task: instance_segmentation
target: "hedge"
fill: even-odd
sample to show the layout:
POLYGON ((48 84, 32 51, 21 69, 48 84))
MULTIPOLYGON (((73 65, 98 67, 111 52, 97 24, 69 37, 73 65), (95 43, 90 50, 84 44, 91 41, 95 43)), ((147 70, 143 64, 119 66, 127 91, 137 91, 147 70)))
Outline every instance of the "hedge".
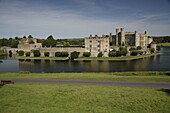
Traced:
POLYGON ((21 56, 25 55, 24 54, 24 52, 25 51, 22 50, 18 51, 18 55, 21 56))
POLYGON ((91 55, 91 53, 89 52, 84 52, 83 55, 85 57, 90 57, 91 55))
POLYGON ((30 56, 30 52, 26 52, 26 56, 30 56))
POLYGON ((44 56, 47 57, 49 57, 49 52, 44 52, 44 56))
POLYGON ((71 59, 74 59, 79 57, 80 52, 77 52, 75 51, 71 53, 71 59))

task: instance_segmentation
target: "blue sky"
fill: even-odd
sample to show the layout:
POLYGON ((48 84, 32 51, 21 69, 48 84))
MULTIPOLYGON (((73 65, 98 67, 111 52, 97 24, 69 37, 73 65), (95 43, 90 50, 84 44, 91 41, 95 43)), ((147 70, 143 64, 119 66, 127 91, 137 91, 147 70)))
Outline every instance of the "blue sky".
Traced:
POLYGON ((170 0, 0 0, 0 38, 6 38, 18 36, 21 37, 31 35, 36 38, 46 38, 50 35, 52 35, 56 38, 76 38, 89 36, 90 34, 94 35, 97 34, 99 35, 112 33, 115 34, 115 29, 118 28, 124 27, 126 31, 134 31, 136 30, 141 33, 147 30, 151 36, 161 36, 170 35, 170 0))

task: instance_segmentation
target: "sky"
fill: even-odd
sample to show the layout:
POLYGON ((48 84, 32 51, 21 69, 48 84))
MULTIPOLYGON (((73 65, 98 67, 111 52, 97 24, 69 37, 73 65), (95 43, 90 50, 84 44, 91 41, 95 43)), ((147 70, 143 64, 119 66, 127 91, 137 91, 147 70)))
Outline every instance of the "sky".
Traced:
POLYGON ((107 35, 110 33, 115 34, 115 28, 124 28, 128 32, 132 32, 136 30, 140 33, 142 33, 147 30, 150 36, 165 36, 170 35, 170 0, 0 0, 0 38, 21 37, 31 35, 35 38, 42 38, 46 39, 51 34, 55 39, 70 38, 83 38, 89 36, 90 34, 97 35, 101 36, 103 34, 107 35))

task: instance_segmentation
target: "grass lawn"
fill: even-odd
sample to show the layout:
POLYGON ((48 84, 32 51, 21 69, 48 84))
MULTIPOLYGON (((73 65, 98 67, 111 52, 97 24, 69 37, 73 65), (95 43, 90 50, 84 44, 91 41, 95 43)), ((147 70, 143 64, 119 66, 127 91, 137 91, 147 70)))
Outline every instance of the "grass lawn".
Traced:
POLYGON ((68 60, 68 57, 38 57, 24 56, 16 56, 16 59, 48 59, 61 60, 68 60))
POLYGON ((157 46, 161 46, 168 47, 169 46, 170 48, 170 43, 161 43, 157 44, 157 46))
POLYGON ((58 113, 170 113, 170 89, 163 89, 141 88, 129 88, 117 87, 95 86, 87 86, 65 85, 58 85, 36 84, 11 84, 5 85, 0 87, 0 113, 58 113))
POLYGON ((91 80, 108 81, 131 81, 148 82, 170 82, 170 72, 122 72, 104 73, 32 73, 26 74, 19 72, 21 73, 0 73, 0 79, 55 79, 72 80, 91 80))
POLYGON ((158 53, 154 53, 152 54, 148 54, 137 56, 131 56, 117 57, 81 57, 74 60, 129 60, 141 58, 152 56, 160 54, 158 53))

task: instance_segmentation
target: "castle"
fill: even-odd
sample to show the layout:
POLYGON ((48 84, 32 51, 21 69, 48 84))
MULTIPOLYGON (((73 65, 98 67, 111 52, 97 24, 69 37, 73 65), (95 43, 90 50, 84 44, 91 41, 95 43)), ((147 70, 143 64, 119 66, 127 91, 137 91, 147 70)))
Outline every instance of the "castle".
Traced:
POLYGON ((85 48, 79 47, 53 47, 45 48, 47 47, 42 47, 42 40, 33 38, 24 38, 19 41, 18 48, 12 49, 10 49, 10 48, 6 50, 9 54, 9 51, 11 51, 15 54, 17 54, 17 51, 22 50, 26 53, 27 52, 31 52, 31 50, 36 49, 37 49, 41 52, 41 56, 44 56, 44 52, 50 52, 50 56, 53 57, 55 56, 55 52, 62 52, 64 51, 69 53, 70 54, 75 51, 80 52, 80 56, 82 56, 84 52, 89 52, 91 53, 91 57, 97 57, 98 53, 102 52, 104 57, 108 57, 108 53, 111 51, 118 51, 120 47, 125 47, 130 53, 129 49, 132 48, 140 46, 145 53, 149 53, 149 49, 147 48, 155 48, 156 51, 156 45, 153 40, 153 39, 148 37, 148 32, 146 31, 142 34, 138 33, 137 31, 131 32, 126 32, 125 33, 124 28, 118 29, 117 27, 116 32, 115 36, 114 34, 113 36, 111 32, 110 35, 102 35, 102 37, 100 37, 96 35, 93 37, 91 34, 90 36, 85 38, 85 48))

